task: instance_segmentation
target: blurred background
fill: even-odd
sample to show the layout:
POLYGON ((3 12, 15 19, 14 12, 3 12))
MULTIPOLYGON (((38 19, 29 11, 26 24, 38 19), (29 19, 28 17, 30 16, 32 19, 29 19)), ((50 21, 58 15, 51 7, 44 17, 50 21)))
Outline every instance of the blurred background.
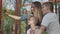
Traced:
MULTIPOLYGON (((54 7, 53 11, 54 9, 54 13, 55 13, 60 17, 60 9, 59 11, 60 7, 60 0, 2 0, 2 18, 1 25, 1 29, 3 33, 4 34, 26 34, 26 31, 27 27, 26 29, 27 25, 26 21, 22 21, 20 20, 18 21, 13 19, 9 17, 4 13, 6 11, 4 10, 9 10, 9 13, 13 15, 16 15, 21 16, 25 14, 27 9, 27 11, 31 10, 31 5, 29 5, 33 2, 37 1, 41 2, 42 5, 44 2, 51 2, 55 5, 53 5, 54 7), (16 27, 17 27, 17 28, 16 29, 16 27)), ((46 32, 42 33, 45 34, 46 34, 46 32)), ((60 18, 58 19, 60 20, 60 18)))

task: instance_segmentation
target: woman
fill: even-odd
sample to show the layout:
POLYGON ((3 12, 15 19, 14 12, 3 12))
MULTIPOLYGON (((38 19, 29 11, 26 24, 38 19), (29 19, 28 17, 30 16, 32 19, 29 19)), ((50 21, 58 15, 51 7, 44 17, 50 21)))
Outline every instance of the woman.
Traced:
POLYGON ((39 25, 42 20, 43 16, 43 14, 41 10, 41 3, 37 1, 36 2, 32 2, 32 12, 35 14, 33 15, 39 19, 39 24, 36 25, 39 25))
POLYGON ((31 26, 31 27, 27 32, 27 34, 36 34, 36 33, 39 29, 41 27, 39 27, 41 23, 43 16, 41 9, 41 5, 40 2, 36 1, 37 2, 32 2, 32 11, 34 15, 34 17, 30 17, 28 21, 29 23, 27 24, 31 26), (32 33, 31 31, 32 29, 32 33))
MULTIPOLYGON (((41 3, 37 1, 36 2, 32 2, 31 7, 32 5, 32 12, 33 12, 35 17, 39 18, 39 21, 41 21, 42 17, 41 5, 41 3)), ((5 14, 14 19, 18 20, 23 19, 21 20, 26 20, 28 17, 28 15, 27 14, 23 16, 18 16, 12 15, 7 12, 5 12, 5 14)), ((32 14, 30 12, 29 16, 32 14)), ((8 11, 8 10, 7 9, 7 11, 8 11)))

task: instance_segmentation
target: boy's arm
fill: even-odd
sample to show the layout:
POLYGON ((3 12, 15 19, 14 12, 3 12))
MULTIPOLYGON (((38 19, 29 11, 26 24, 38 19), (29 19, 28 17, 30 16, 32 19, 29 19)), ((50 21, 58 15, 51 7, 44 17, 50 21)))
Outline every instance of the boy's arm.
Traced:
POLYGON ((47 16, 45 15, 42 20, 40 29, 39 30, 37 33, 38 34, 42 34, 43 31, 44 33, 44 31, 50 23, 51 16, 49 15, 47 16))
POLYGON ((36 34, 42 34, 42 32, 44 32, 46 28, 46 27, 42 25, 39 30, 36 34))

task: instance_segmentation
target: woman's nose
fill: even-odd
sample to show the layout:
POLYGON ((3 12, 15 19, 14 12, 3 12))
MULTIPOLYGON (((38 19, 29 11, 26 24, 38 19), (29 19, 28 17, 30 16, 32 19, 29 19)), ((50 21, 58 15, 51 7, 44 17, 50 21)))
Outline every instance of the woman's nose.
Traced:
POLYGON ((31 11, 34 11, 34 8, 31 8, 31 11))

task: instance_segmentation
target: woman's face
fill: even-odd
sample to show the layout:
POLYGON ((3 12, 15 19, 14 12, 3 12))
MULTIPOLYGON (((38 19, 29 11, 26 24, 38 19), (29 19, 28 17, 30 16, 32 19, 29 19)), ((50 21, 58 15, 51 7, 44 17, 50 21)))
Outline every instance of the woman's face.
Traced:
POLYGON ((35 10, 35 6, 32 4, 31 5, 31 11, 34 11, 35 10))

